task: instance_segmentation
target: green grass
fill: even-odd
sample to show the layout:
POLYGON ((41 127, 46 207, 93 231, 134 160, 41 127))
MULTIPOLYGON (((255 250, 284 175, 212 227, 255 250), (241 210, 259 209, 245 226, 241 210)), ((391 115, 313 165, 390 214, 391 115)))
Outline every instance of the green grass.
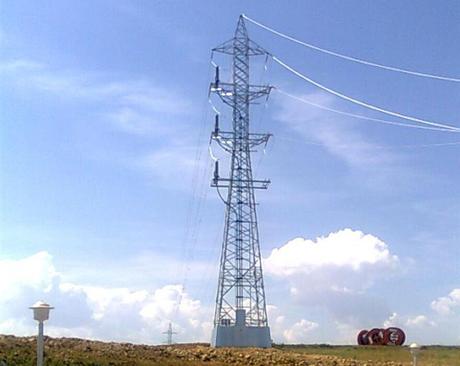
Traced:
MULTIPOLYGON (((321 355, 329 355, 363 361, 371 360, 374 361, 389 361, 406 363, 410 363, 412 359, 408 347, 376 346, 341 346, 319 345, 277 345, 276 348, 287 351, 321 355)), ((434 346, 423 347, 418 359, 418 366, 460 366, 460 347, 434 346)))

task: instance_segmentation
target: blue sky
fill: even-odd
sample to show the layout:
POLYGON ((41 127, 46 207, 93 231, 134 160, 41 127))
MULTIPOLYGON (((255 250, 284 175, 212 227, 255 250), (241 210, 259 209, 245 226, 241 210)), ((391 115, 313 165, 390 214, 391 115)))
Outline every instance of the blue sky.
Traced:
MULTIPOLYGON (((26 308, 40 297, 56 305, 55 317, 50 320, 50 334, 159 343, 170 320, 179 331, 178 340, 208 340, 211 323, 224 211, 215 191, 208 187, 213 167, 207 148, 214 115, 206 92, 213 73, 209 50, 232 37, 240 13, 297 38, 328 49, 379 63, 459 78, 460 3, 446 0, 441 7, 429 2, 347 1, 234 2, 64 1, 0 1, 0 48, 0 136, 1 140, 0 273, 8 279, 0 288, 9 295, 0 302, 0 333, 29 334, 34 331, 26 308), (82 316, 70 314, 75 302, 81 306, 82 316)), ((459 134, 383 125, 344 117, 299 103, 274 91, 267 104, 253 107, 252 124, 255 130, 275 134, 266 151, 253 156, 256 176, 273 180, 268 192, 258 192, 258 211, 270 322, 275 341, 353 343, 357 329, 396 324, 407 330, 409 339, 427 343, 460 344, 460 252, 459 145, 435 145, 460 141, 459 134)), ((356 64, 303 48, 248 23, 250 37, 285 62, 323 84, 351 96, 394 111, 459 126, 460 84, 405 75, 356 64)), ((370 117, 392 119, 325 94, 270 61, 265 72, 263 58, 254 65, 253 78, 325 106, 370 117)), ((224 76, 228 78, 229 60, 216 55, 224 76)), ((215 100, 225 125, 231 113, 215 100)), ((213 151, 226 165, 224 156, 213 145, 213 151)))

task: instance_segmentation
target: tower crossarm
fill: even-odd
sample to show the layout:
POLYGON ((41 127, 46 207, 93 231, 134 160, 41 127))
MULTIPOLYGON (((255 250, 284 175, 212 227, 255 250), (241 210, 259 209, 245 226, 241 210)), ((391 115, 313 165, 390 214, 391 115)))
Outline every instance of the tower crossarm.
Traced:
POLYGON ((173 331, 166 331, 162 332, 162 334, 166 334, 167 335, 172 334, 170 335, 179 334, 177 332, 173 331))
MULTIPOLYGON (((220 97, 223 102, 233 108, 236 106, 234 95, 234 91, 235 85, 232 83, 227 83, 221 82, 217 81, 210 83, 210 92, 216 93, 220 97)), ((249 89, 247 95, 249 103, 251 103, 257 99, 269 95, 271 91, 274 87, 270 85, 248 85, 249 89)))
POLYGON ((244 180, 246 179, 223 178, 219 177, 213 179, 211 183, 211 187, 222 188, 229 188, 235 186, 236 184, 240 185, 244 185, 245 189, 267 189, 271 181, 269 180, 260 180, 252 179, 244 180))
MULTIPOLYGON (((225 54, 230 55, 235 55, 235 53, 238 53, 238 50, 235 51, 235 37, 229 40, 212 49, 212 52, 216 52, 225 54)), ((250 56, 255 56, 272 55, 262 47, 252 40, 248 40, 248 44, 247 55, 250 56)))
MULTIPOLYGON (((211 139, 216 141, 222 149, 229 153, 232 153, 233 147, 240 143, 243 138, 241 137, 235 137, 234 132, 214 131, 211 135, 211 139)), ((244 138, 250 149, 263 144, 267 144, 272 134, 264 133, 249 133, 247 138, 244 138)))

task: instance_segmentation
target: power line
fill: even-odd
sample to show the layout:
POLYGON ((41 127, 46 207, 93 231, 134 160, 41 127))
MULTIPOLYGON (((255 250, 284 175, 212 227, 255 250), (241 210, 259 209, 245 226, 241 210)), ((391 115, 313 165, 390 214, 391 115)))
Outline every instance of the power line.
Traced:
MULTIPOLYGON (((186 209, 185 231, 181 246, 181 251, 183 258, 183 264, 178 272, 177 280, 180 282, 181 288, 173 311, 174 317, 177 317, 186 289, 186 285, 188 274, 190 268, 188 263, 193 259, 193 252, 196 242, 197 232, 201 223, 201 210, 202 200, 205 199, 202 192, 205 186, 204 181, 208 171, 208 164, 201 164, 204 146, 202 142, 209 114, 209 108, 206 102, 203 105, 201 123, 196 143, 195 157, 193 164, 193 172, 191 180, 191 196, 186 209), (202 176, 199 175, 202 169, 202 176)), ((208 73, 210 72, 212 66, 209 66, 208 73)), ((211 54, 211 64, 213 63, 211 54)), ((215 108, 211 103, 214 110, 215 108)))
POLYGON ((301 102, 315 107, 321 109, 342 115, 358 119, 372 121, 384 124, 404 127, 445 132, 456 133, 460 132, 460 131, 455 131, 451 129, 434 127, 430 127, 417 125, 413 125, 405 123, 397 122, 374 118, 356 114, 347 112, 324 106, 320 104, 315 103, 308 100, 294 95, 284 91, 278 88, 275 88, 276 91, 283 95, 301 102))
MULTIPOLYGON (((426 144, 414 144, 392 145, 371 145, 372 149, 398 149, 405 148, 403 149, 420 148, 443 147, 452 146, 460 146, 460 141, 452 141, 454 142, 449 142, 426 144)), ((281 136, 277 136, 276 139, 293 142, 302 143, 308 145, 324 147, 329 147, 330 145, 324 143, 292 138, 281 136)), ((368 145, 362 146, 355 144, 341 144, 339 145, 335 145, 334 147, 341 149, 357 148, 368 147, 368 145)))
POLYGON ((387 110, 362 101, 353 98, 345 95, 341 93, 329 88, 315 81, 291 67, 276 57, 277 56, 271 55, 272 59, 280 65, 292 73, 296 75, 302 79, 325 91, 345 100, 372 110, 380 112, 385 114, 423 124, 451 130, 456 132, 460 132, 460 128, 447 124, 434 122, 414 117, 409 116, 399 113, 387 110))
POLYGON ((340 53, 328 50, 300 40, 275 30, 267 26, 248 17, 243 14, 243 17, 254 24, 274 34, 311 49, 334 56, 340 58, 350 61, 378 68, 412 75, 420 77, 430 78, 440 80, 454 82, 460 82, 460 79, 456 78, 437 75, 419 72, 401 68, 390 66, 368 61, 354 57, 345 55, 340 53))

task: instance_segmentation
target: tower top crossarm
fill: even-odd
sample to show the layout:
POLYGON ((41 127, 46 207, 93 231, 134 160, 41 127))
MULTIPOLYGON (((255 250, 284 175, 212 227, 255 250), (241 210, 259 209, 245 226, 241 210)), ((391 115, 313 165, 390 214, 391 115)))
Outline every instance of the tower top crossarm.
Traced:
MULTIPOLYGON (((248 39, 248 35, 245 22, 243 15, 240 15, 234 37, 220 45, 212 49, 213 52, 218 52, 231 55, 235 55, 235 41, 240 41, 245 42, 244 40, 248 39)), ((251 56, 270 55, 270 53, 253 41, 249 40, 248 44, 247 55, 251 56)))
MULTIPOLYGON (((270 56, 270 53, 249 38, 245 23, 245 18, 241 14, 233 38, 214 48, 212 52, 218 52, 233 56, 234 62, 234 80, 230 83, 220 81, 219 74, 219 67, 216 65, 216 76, 215 81, 210 84, 210 92, 216 92, 223 102, 233 108, 237 107, 237 102, 236 95, 241 93, 241 89, 238 94, 236 89, 243 86, 235 84, 235 80, 244 80, 247 95, 244 96, 251 104, 257 99, 263 97, 268 97, 273 86, 267 85, 253 85, 249 83, 249 56, 270 56)), ((239 114, 241 113, 241 106, 234 110, 239 114)), ((248 117, 245 122, 249 123, 248 117)))

